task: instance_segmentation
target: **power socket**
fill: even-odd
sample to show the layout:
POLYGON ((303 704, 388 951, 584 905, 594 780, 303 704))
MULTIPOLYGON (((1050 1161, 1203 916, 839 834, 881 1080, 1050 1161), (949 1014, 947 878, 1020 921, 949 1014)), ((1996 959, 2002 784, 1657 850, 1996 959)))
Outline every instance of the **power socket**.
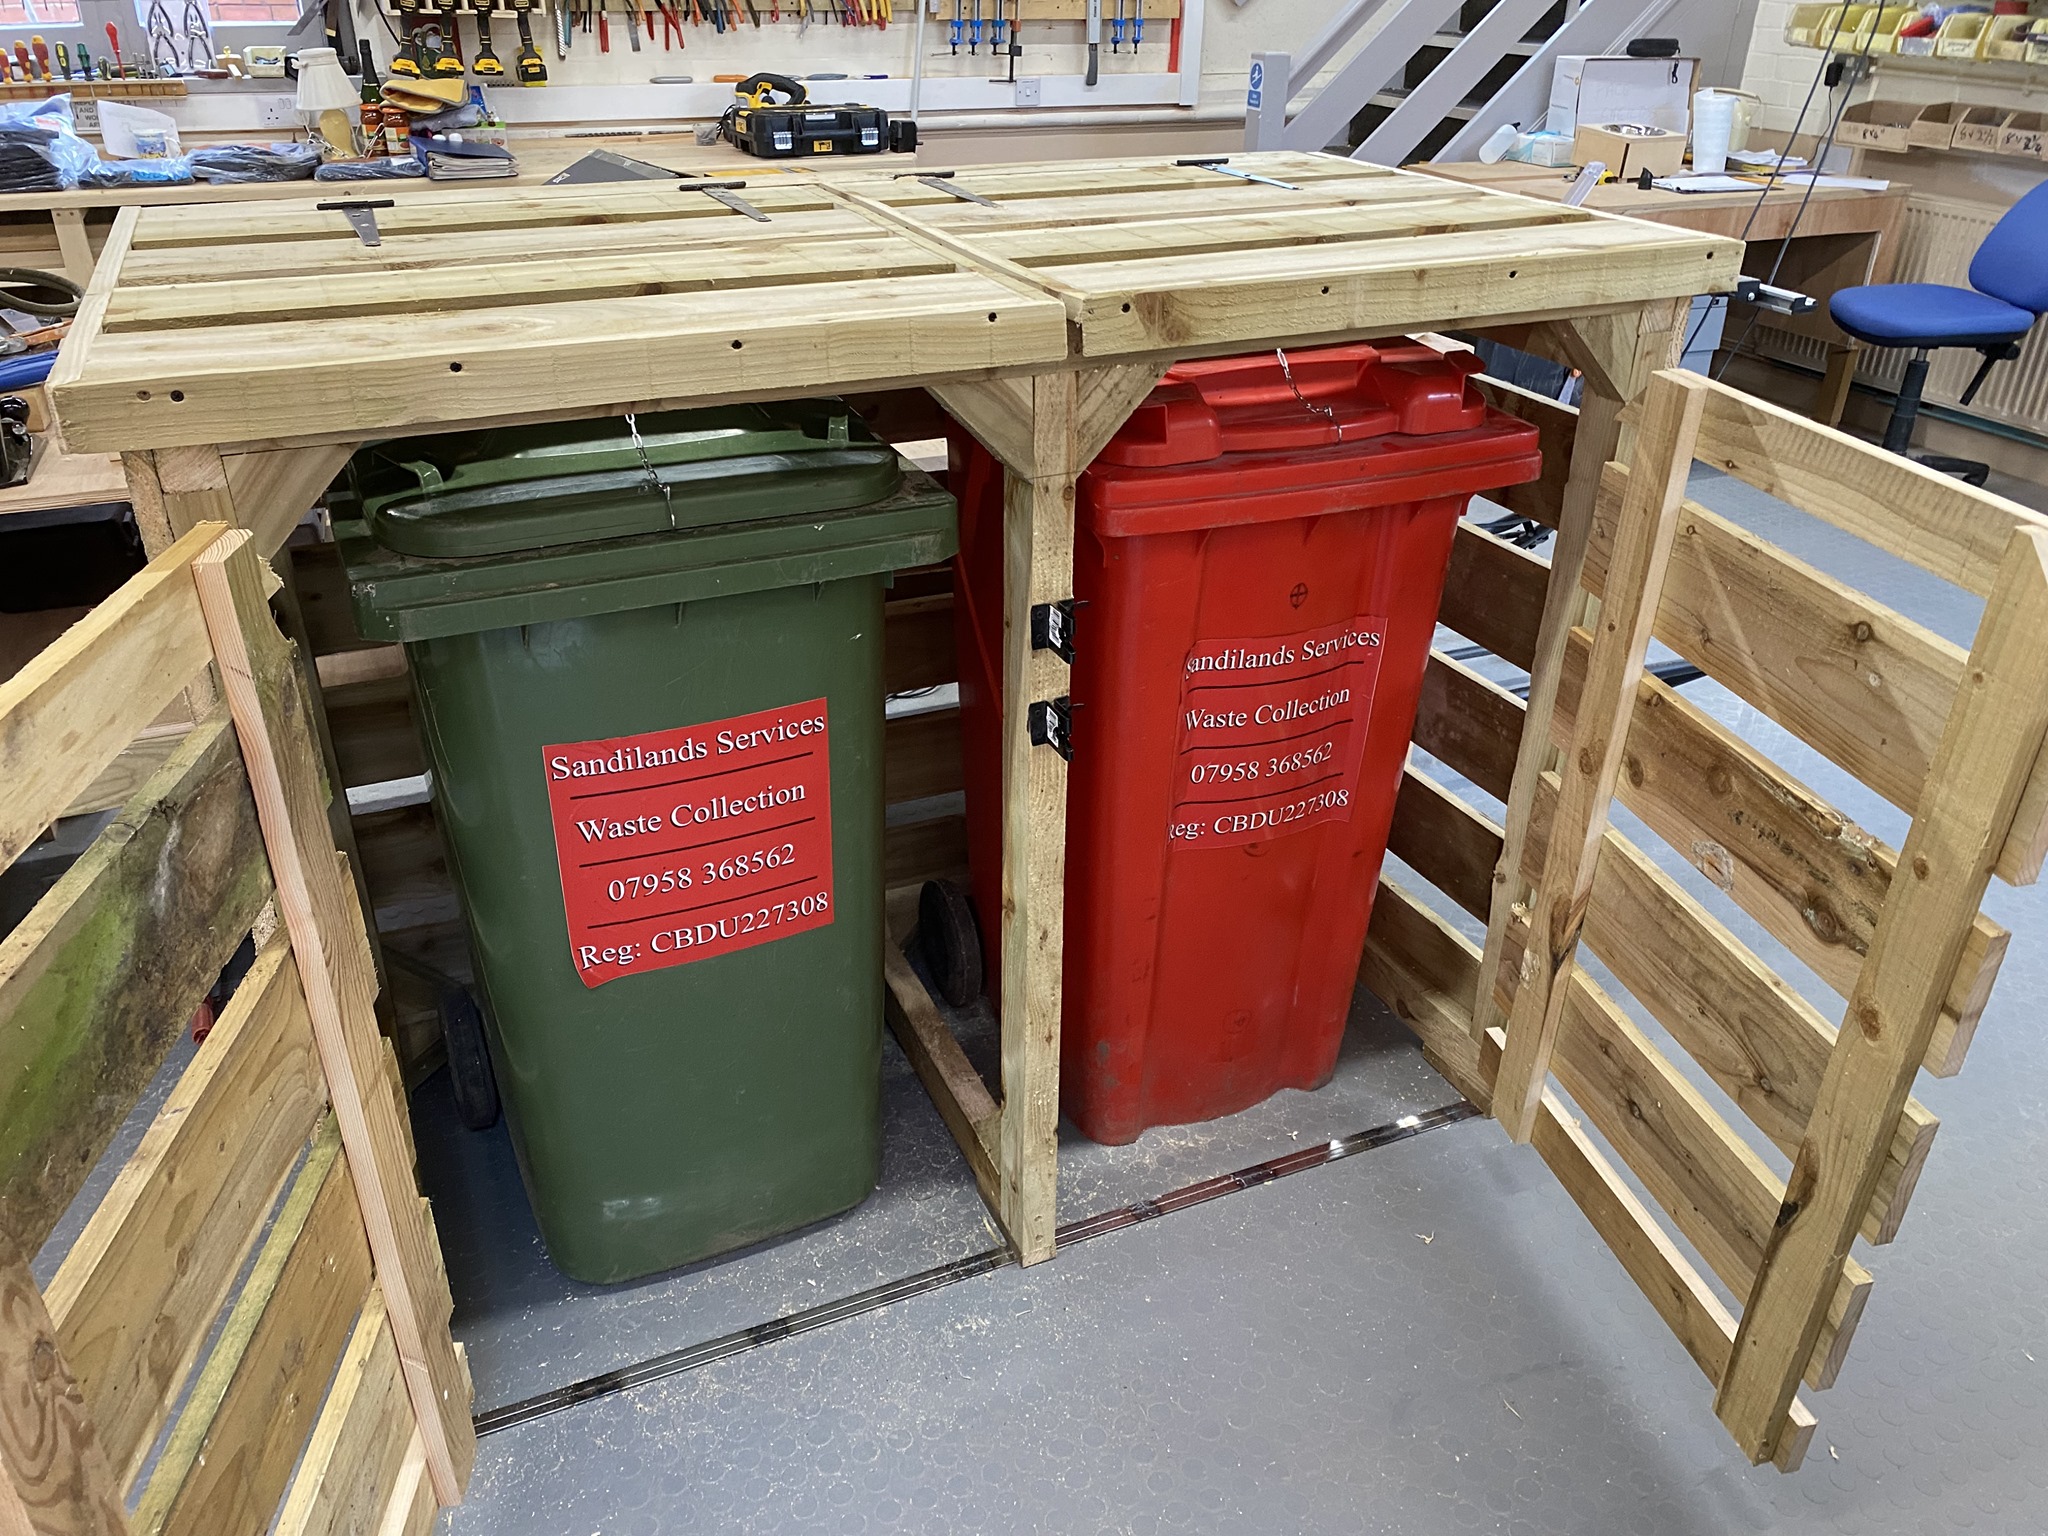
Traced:
POLYGON ((299 126, 299 119, 294 98, 281 95, 264 95, 255 99, 257 126, 264 128, 293 128, 299 126))
POLYGON ((1042 94, 1042 80, 1038 77, 1021 77, 1015 80, 1015 106, 1020 107, 1036 107, 1041 104, 1042 94))

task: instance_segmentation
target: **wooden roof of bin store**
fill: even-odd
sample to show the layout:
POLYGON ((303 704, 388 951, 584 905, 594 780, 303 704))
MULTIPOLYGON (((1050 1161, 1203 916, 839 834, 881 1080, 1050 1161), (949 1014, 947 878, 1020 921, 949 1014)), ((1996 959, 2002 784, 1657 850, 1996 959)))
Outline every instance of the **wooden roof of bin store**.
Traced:
POLYGON ((959 169, 941 182, 891 158, 721 184, 739 208, 690 182, 554 189, 401 193, 374 213, 382 243, 365 245, 344 214, 305 202, 124 208, 51 381, 61 434, 74 452, 351 440, 397 432, 732 398, 763 398, 1039 372, 1085 360, 1157 359, 1594 313, 1734 287, 1740 243, 1327 156, 1288 153, 1232 156, 1227 165, 1268 182, 1159 158, 959 169))

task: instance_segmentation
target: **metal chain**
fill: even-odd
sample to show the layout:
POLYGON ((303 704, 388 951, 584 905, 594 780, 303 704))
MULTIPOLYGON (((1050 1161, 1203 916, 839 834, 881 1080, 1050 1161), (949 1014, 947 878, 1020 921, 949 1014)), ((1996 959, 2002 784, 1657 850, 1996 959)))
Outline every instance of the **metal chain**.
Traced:
POLYGON ((647 475, 650 488, 661 496, 671 531, 678 527, 670 487, 660 478, 650 460, 637 427, 637 415, 629 411, 624 417, 634 448, 647 475))
POLYGON ((1276 349, 1275 354, 1284 378, 1297 400, 1308 412, 1326 417, 1332 425, 1337 443, 1342 444, 1344 440, 1344 425, 1334 408, 1311 401, 1303 395, 1293 376, 1284 349, 1276 349))

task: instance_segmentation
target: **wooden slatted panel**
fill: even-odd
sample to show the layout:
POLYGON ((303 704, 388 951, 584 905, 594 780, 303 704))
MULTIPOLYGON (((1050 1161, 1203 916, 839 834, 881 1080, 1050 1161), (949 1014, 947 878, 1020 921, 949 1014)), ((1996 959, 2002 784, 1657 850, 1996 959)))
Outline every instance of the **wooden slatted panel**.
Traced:
POLYGON ((6 868, 163 710, 211 659, 189 567, 221 531, 216 525, 195 528, 0 686, 0 783, 7 791, 0 813, 0 868, 6 868), (107 687, 109 677, 122 678, 124 687, 107 687))
MULTIPOLYGON (((372 1286, 335 1374, 276 1525, 277 1536, 381 1536, 380 1527, 418 1435, 407 1398, 381 1290, 372 1286)), ((403 1506, 410 1514, 410 1495, 403 1506)))
MULTIPOLYGON (((1546 1093, 1535 1122, 1534 1147, 1710 1382, 1717 1385, 1725 1375, 1737 1321, 1654 1216, 1631 1191, 1554 1094, 1546 1093)), ((1383 878, 1376 899, 1360 978, 1418 1033, 1427 1054, 1475 1103, 1488 1104, 1499 1061, 1498 1031, 1477 1042, 1469 1034, 1469 1001, 1480 960, 1478 948, 1397 884, 1383 878)), ((1803 1457, 1816 1421, 1796 1399, 1792 1411, 1793 1432, 1778 1448, 1778 1466, 1792 1471, 1803 1457)), ((1853 1308, 1837 1316, 1836 1337, 1845 1336, 1857 1320, 1853 1308)), ((1839 1360, 1817 1348, 1812 1371, 1831 1370, 1839 1360)), ((1576 1007, 1566 1014, 1570 1024, 1584 1023, 1586 1011, 1576 1007)), ((1852 1283, 1851 1296, 1861 1296, 1862 1285, 1852 1283)))
MULTIPOLYGON (((0 1205, 5 1227, 26 1252, 34 1252, 72 1198, 246 932, 271 889, 253 806, 231 727, 221 715, 192 730, 134 798, 0 945, 0 1205)), ((93 671, 79 685, 88 692, 115 692, 93 671)))
POLYGON ((297 1178, 142 1496, 132 1524, 137 1536, 208 1536, 262 1528, 272 1514, 319 1411, 326 1388, 371 1286, 370 1254, 339 1136, 330 1120, 297 1178))
MULTIPOLYGON (((1657 638, 1903 810, 1913 811, 1963 671, 1963 649, 1695 503, 1682 508, 1680 530, 1658 615, 1657 638)), ((1603 476, 1595 533, 1587 553, 1584 584, 1596 594, 1603 592, 1608 548, 1603 532, 1629 478, 1628 467, 1611 463, 1603 476)))
POLYGON ((326 1103, 298 974, 282 939, 265 948, 68 1255, 46 1293, 51 1314, 88 1396, 102 1443, 124 1485, 131 1480, 172 1406, 229 1288, 326 1103))

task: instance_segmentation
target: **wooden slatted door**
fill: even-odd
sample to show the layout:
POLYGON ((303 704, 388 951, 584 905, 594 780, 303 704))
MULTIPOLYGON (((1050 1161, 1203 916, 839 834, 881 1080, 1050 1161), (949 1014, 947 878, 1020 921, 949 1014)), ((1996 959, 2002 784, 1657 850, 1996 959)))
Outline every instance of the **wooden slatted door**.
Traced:
MULTIPOLYGON (((1579 542, 1592 621, 1564 636, 1552 710, 1517 782, 1525 704, 1453 658, 1435 654, 1414 740, 1436 762, 1511 808, 1504 823, 1416 765, 1405 777, 1391 850, 1434 888, 1382 881, 1361 978, 1416 1030, 1433 1062, 1546 1162, 1712 1383, 1716 1412, 1750 1459, 1797 1467, 1816 1421, 1797 1391, 1834 1383, 1873 1281, 1851 1246, 1893 1240, 1934 1137, 1936 1119, 1910 1095, 1915 1074, 1959 1071, 2010 935, 1978 909, 1989 878, 2032 881, 2048 840, 2048 777, 2036 768, 2048 722, 2048 519, 1691 374, 1653 380, 1629 464, 1609 463, 1580 499, 1557 477, 1503 495, 1510 509, 1560 528, 1559 548, 1579 542), (1968 652, 1684 496, 1695 457, 1986 599, 1976 642, 1968 652), (1911 819, 1898 850, 1640 665, 1651 635, 1911 819), (1652 830, 1838 996, 1806 998, 1643 850, 1607 823, 1614 796, 1652 830), (1574 959, 1583 943, 1663 1034, 1658 1039, 1574 959), (1792 1159, 1789 1180, 1764 1160, 1766 1145, 1792 1159), (1493 919, 1488 945, 1467 936, 1493 919)), ((1461 527, 1442 617, 1450 628, 1519 667, 1537 665, 1547 563, 1468 524, 1461 527)), ((1569 409, 1498 386, 1499 402, 1566 442, 1577 423, 1569 409)))
POLYGON ((375 982, 354 886, 331 840, 301 674, 267 607, 268 576, 241 530, 195 527, 0 689, 0 859, 10 862, 180 693, 225 694, 0 948, 0 1531, 218 1536, 357 1532, 424 1533, 438 1504, 458 1502, 474 1456, 468 1369, 448 1330, 451 1302, 430 1215, 414 1184, 411 1138, 394 1062, 371 1013, 375 982), (256 958, 43 1289, 29 1269, 240 943, 254 930, 256 958))

